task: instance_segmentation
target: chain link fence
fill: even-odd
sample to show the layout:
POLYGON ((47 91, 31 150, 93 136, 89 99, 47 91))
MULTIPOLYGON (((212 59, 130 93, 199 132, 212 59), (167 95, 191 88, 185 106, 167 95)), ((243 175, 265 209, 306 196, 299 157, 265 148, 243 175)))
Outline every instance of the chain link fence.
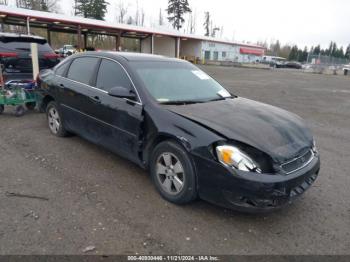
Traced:
POLYGON ((349 59, 333 57, 332 56, 318 55, 308 55, 308 57, 305 65, 304 66, 304 71, 307 72, 323 74, 332 74, 334 75, 345 74, 345 71, 343 70, 344 66, 350 63, 349 59))
POLYGON ((318 55, 308 55, 308 57, 306 63, 309 64, 317 65, 330 66, 341 66, 349 63, 350 62, 349 59, 333 57, 332 56, 318 55))

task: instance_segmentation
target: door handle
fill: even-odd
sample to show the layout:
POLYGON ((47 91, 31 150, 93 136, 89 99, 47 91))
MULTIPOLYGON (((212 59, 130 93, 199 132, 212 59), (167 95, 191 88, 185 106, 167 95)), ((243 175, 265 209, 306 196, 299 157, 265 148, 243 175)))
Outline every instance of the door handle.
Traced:
POLYGON ((100 98, 97 96, 91 96, 90 99, 95 103, 100 104, 101 102, 100 98))

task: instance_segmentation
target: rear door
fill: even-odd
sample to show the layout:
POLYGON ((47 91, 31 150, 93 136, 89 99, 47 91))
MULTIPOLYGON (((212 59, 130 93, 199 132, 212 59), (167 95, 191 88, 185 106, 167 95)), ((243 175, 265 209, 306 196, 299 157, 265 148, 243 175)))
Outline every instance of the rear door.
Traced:
POLYGON ((116 61, 107 58, 103 58, 100 63, 98 72, 96 76, 95 87, 99 90, 93 100, 89 101, 90 105, 89 107, 91 111, 89 113, 93 122, 92 124, 95 129, 95 139, 98 143, 103 145, 113 151, 120 154, 133 161, 138 162, 139 141, 142 119, 142 106, 138 97, 135 101, 122 98, 113 97, 108 94, 109 90, 113 87, 121 86, 129 89, 138 94, 129 76, 123 66, 116 61))
POLYGON ((95 129, 90 120, 91 107, 97 102, 94 99, 100 91, 92 86, 100 60, 99 58, 93 57, 85 56, 76 58, 72 61, 65 76, 58 76, 56 71, 57 81, 57 95, 63 118, 66 128, 90 140, 95 141, 94 129, 95 129))

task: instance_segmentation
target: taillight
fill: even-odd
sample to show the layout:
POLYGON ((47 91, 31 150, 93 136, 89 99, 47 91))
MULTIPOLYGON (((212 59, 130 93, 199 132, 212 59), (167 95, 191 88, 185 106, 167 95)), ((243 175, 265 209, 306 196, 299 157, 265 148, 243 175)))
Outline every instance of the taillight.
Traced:
POLYGON ((0 58, 11 57, 18 57, 18 54, 15 52, 0 52, 0 58))
POLYGON ((54 53, 46 53, 45 55, 44 53, 44 58, 49 59, 55 59, 59 58, 59 55, 54 53))

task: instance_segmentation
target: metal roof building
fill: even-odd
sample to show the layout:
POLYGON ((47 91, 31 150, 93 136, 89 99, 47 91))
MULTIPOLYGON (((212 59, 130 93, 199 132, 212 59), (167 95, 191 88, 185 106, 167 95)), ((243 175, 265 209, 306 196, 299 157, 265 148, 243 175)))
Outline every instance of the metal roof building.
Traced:
POLYGON ((29 33, 31 28, 41 28, 47 30, 47 40, 51 44, 51 32, 59 32, 77 34, 77 44, 78 48, 86 48, 87 36, 92 34, 107 35, 112 36, 116 38, 116 50, 120 50, 121 37, 140 39, 140 51, 146 53, 151 53, 164 55, 172 57, 193 57, 210 60, 221 60, 244 61, 244 57, 253 57, 253 59, 264 54, 264 48, 260 46, 233 42, 213 38, 181 33, 175 30, 157 29, 111 22, 53 13, 18 8, 0 5, 0 20, 2 24, 25 26, 27 27, 27 33, 29 33))

